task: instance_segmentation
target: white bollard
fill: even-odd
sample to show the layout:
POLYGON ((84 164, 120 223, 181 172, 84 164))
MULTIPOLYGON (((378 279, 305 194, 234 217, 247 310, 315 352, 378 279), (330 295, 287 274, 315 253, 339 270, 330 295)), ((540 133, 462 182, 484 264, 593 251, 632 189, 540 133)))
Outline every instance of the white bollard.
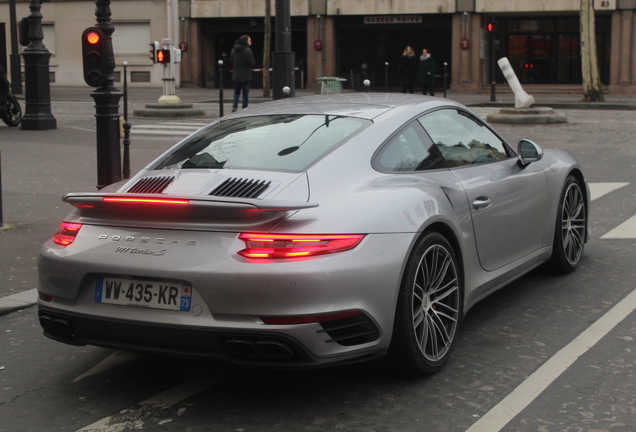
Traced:
POLYGON ((501 57, 497 62, 504 76, 515 95, 515 108, 527 108, 532 106, 534 102, 534 98, 526 93, 522 88, 520 83, 511 65, 506 57, 501 57))

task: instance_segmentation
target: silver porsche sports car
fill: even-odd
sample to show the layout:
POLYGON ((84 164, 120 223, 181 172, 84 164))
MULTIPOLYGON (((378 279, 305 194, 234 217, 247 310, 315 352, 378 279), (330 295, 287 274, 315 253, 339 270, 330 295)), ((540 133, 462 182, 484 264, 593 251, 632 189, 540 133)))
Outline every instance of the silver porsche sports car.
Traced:
POLYGON ((387 353, 399 360, 401 369, 430 374, 440 369, 450 356, 462 316, 488 294, 542 264, 563 274, 579 265, 587 238, 589 195, 582 169, 572 156, 561 150, 543 150, 530 140, 519 141, 516 152, 497 132, 464 106, 447 100, 412 95, 363 93, 292 98, 257 105, 213 122, 175 145, 134 177, 95 192, 69 193, 62 200, 75 207, 53 238, 44 245, 39 256, 39 319, 46 336, 61 342, 162 354, 227 360, 236 364, 290 368, 341 364, 377 358, 387 353))

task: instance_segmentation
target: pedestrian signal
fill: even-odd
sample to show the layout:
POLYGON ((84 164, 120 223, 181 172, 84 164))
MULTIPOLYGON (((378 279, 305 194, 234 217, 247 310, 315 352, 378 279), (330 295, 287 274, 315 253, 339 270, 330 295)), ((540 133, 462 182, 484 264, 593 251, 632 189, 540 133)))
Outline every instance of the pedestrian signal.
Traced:
POLYGON ((85 30, 82 35, 82 44, 83 62, 84 80, 89 86, 96 87, 103 86, 106 82, 106 45, 103 31, 97 27, 90 27, 85 30))
POLYGON ((159 63, 165 64, 166 63, 170 63, 170 50, 166 49, 158 49, 156 53, 156 61, 159 63))
POLYGON ((496 32, 497 30, 497 23, 495 22, 488 22, 486 27, 488 32, 496 32))

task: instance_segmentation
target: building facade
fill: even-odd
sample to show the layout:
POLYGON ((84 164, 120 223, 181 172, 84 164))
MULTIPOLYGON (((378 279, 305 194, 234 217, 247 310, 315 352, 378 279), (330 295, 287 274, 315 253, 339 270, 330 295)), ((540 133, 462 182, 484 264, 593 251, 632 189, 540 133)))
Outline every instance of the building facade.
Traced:
MULTIPOLYGON (((345 88, 363 89, 363 80, 369 79, 374 90, 400 88, 399 61, 406 45, 412 46, 418 55, 425 47, 437 61, 436 86, 439 90, 445 83, 451 91, 476 93, 488 90, 490 82, 505 83, 503 76, 495 68, 495 77, 490 77, 492 60, 507 56, 522 84, 533 84, 551 87, 581 85, 580 33, 579 20, 580 0, 290 0, 292 50, 295 54, 297 88, 314 88, 317 77, 334 76, 346 79, 345 88)), ((179 79, 182 86, 217 88, 220 81, 218 61, 227 59, 235 40, 245 33, 251 36, 258 69, 262 68, 264 30, 265 0, 160 0, 111 1, 112 21, 115 26, 113 41, 117 64, 116 79, 121 80, 123 60, 128 62, 128 79, 131 86, 161 86, 162 66, 153 64, 149 58, 149 42, 169 37, 184 48, 179 79)), ((636 0, 594 0, 599 69, 604 90, 616 94, 636 94, 636 33, 635 24, 636 0)), ((94 2, 54 0, 43 4, 44 43, 52 53, 51 62, 52 85, 83 85, 80 36, 83 30, 94 23, 94 2)), ((0 45, 9 53, 8 0, 0 0, 0 45)), ((18 18, 28 15, 28 2, 18 2, 18 18)), ((256 70, 253 88, 261 85, 261 71, 256 70)), ((223 81, 229 84, 230 70, 225 67, 223 81)), ((272 17, 272 30, 277 21, 272 17)), ((272 0, 272 16, 276 9, 272 0)))

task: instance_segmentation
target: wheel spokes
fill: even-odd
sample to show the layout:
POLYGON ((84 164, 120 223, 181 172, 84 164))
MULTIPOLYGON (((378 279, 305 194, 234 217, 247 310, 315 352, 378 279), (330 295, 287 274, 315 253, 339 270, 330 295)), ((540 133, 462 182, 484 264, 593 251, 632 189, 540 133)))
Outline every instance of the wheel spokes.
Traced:
POLYGON ((424 357, 431 361, 439 360, 445 355, 452 343, 456 330, 459 317, 459 288, 456 268, 450 253, 443 247, 439 245, 433 245, 424 253, 418 266, 413 285, 413 327, 419 348, 424 357))
POLYGON ((565 194, 561 218, 563 251, 569 263, 574 264, 580 259, 584 245, 584 239, 586 216, 585 202, 579 187, 575 182, 568 187, 565 194))

